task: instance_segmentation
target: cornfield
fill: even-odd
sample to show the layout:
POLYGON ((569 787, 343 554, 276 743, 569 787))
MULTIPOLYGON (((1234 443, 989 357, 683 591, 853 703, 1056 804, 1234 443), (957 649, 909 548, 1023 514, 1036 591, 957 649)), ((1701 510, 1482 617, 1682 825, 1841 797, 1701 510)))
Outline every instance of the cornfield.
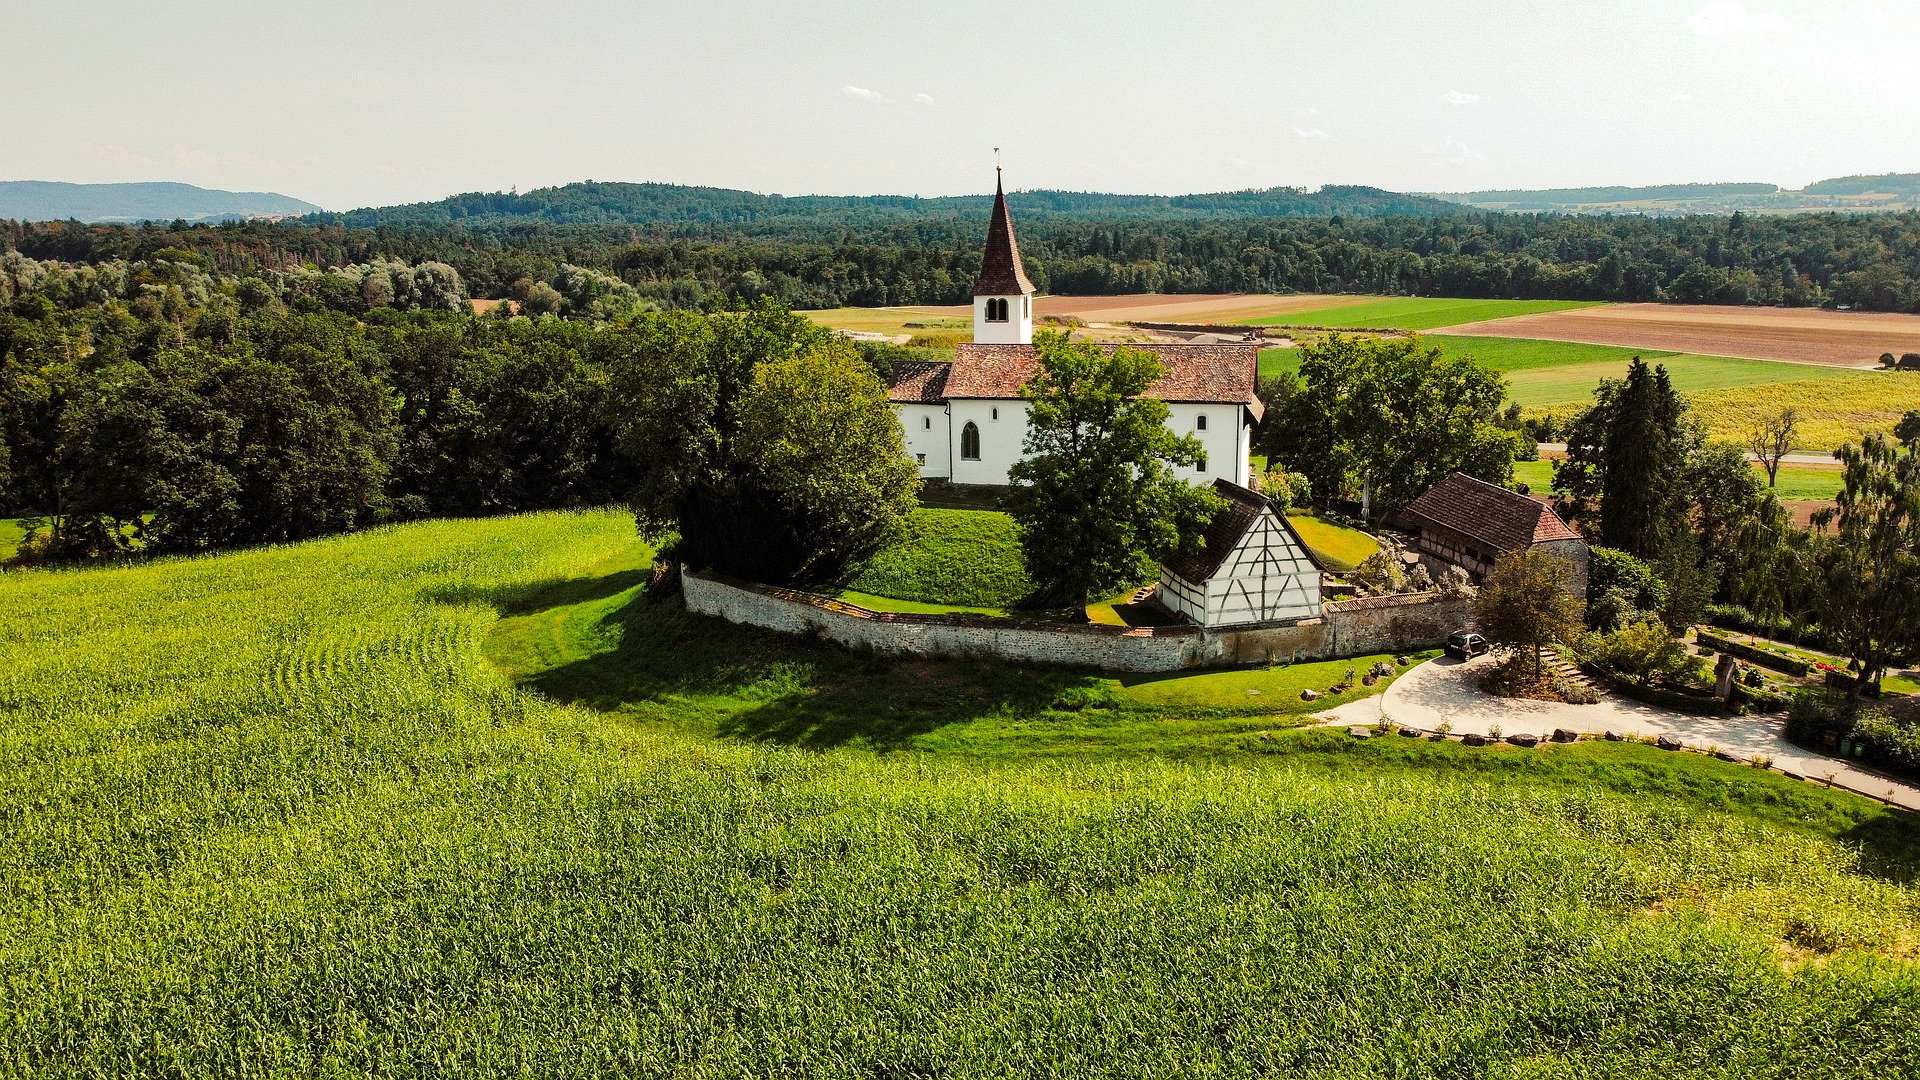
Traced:
POLYGON ((524 619, 541 594, 634 562, 630 520, 610 512, 422 523, 297 546, 111 568, 0 574, 0 1073, 9 1076, 1588 1076, 1920 1076, 1920 898, 1910 822, 1851 803, 1808 817, 1802 803, 1740 810, 1746 771, 1708 761, 1710 782, 1648 795, 1672 777, 1651 754, 1606 766, 1621 784, 1556 780, 1544 754, 1502 773, 1392 766, 1389 758, 1038 757, 1009 761, 725 738, 624 710, 557 704, 490 667, 481 646, 504 612, 524 619))

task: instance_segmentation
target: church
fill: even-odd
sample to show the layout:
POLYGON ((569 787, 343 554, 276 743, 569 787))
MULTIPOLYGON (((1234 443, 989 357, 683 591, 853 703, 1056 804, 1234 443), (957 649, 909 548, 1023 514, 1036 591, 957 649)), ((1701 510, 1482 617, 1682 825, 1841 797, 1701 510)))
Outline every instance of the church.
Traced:
MULTIPOLYGON (((1019 390, 1039 369, 1033 338, 1035 288, 1025 272, 1003 188, 997 183, 981 270, 973 289, 973 342, 958 344, 952 362, 906 362, 895 365, 888 391, 922 478, 967 485, 1008 485, 1008 469, 1024 456, 1028 407, 1019 390)), ((1157 354, 1166 372, 1147 392, 1169 405, 1168 428, 1199 441, 1205 457, 1195 466, 1183 467, 1183 475, 1197 486, 1219 480, 1247 486, 1251 467, 1251 429, 1263 413, 1255 388, 1258 348, 1254 345, 1145 344, 1128 346, 1157 354)))

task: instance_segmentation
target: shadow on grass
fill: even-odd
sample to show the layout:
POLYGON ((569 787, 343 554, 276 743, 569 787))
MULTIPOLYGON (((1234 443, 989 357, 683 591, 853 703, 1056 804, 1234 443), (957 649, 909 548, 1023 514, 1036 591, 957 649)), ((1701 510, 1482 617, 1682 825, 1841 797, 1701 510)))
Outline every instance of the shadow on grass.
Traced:
POLYGON ((478 603, 493 607, 503 616, 511 617, 603 599, 635 588, 646 583, 652 574, 649 568, 633 568, 593 578, 562 578, 511 586, 487 587, 459 584, 434 587, 423 591, 422 597, 430 602, 450 604, 478 603))
POLYGON ((501 595, 493 602, 523 618, 502 624, 497 634, 536 633, 567 655, 545 670, 515 673, 521 683, 554 699, 606 711, 659 710, 727 737, 819 748, 855 744, 883 750, 900 748, 938 728, 990 718, 1023 719, 1062 706, 1100 682, 1094 675, 977 662, 891 659, 861 655, 828 643, 744 627, 687 612, 677 596, 657 596, 632 572, 553 583, 501 595))

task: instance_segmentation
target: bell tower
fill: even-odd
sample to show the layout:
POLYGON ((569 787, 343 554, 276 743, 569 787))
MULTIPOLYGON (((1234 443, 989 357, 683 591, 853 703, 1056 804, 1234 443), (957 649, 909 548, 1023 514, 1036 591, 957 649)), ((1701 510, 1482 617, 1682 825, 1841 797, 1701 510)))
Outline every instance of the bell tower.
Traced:
POLYGON ((1035 288, 1025 273, 1000 177, 1000 169, 996 164, 996 190, 981 270, 973 288, 974 342, 982 344, 1031 344, 1033 337, 1033 296, 1035 288))

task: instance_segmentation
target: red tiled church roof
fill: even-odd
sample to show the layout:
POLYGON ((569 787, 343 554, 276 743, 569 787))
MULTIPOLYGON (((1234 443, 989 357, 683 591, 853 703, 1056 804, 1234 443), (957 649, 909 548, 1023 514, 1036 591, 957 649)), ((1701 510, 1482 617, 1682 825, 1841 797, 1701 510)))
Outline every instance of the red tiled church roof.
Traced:
POLYGON ((1545 504, 1522 494, 1455 472, 1409 504, 1404 514, 1418 525, 1434 525, 1459 532, 1501 552, 1523 550, 1539 543, 1583 538, 1545 504))
POLYGON ((1036 289, 1025 273, 1006 200, 997 175, 995 200, 992 208, 982 267, 973 289, 973 296, 1005 296, 1035 293, 1036 289))
MULTIPOLYGON (((1156 354, 1167 371, 1148 390, 1147 395, 1167 402, 1241 404, 1248 407, 1257 421, 1264 411, 1254 389, 1259 349, 1252 345, 1141 344, 1124 346, 1156 354)), ((1037 352, 1033 345, 959 343, 944 388, 945 398, 1014 399, 1039 368, 1037 352)), ((1108 351, 1121 346, 1105 345, 1108 351)))
POLYGON ((939 404, 947 398, 945 390, 951 365, 945 362, 909 360, 894 362, 889 380, 889 401, 897 403, 939 404))

